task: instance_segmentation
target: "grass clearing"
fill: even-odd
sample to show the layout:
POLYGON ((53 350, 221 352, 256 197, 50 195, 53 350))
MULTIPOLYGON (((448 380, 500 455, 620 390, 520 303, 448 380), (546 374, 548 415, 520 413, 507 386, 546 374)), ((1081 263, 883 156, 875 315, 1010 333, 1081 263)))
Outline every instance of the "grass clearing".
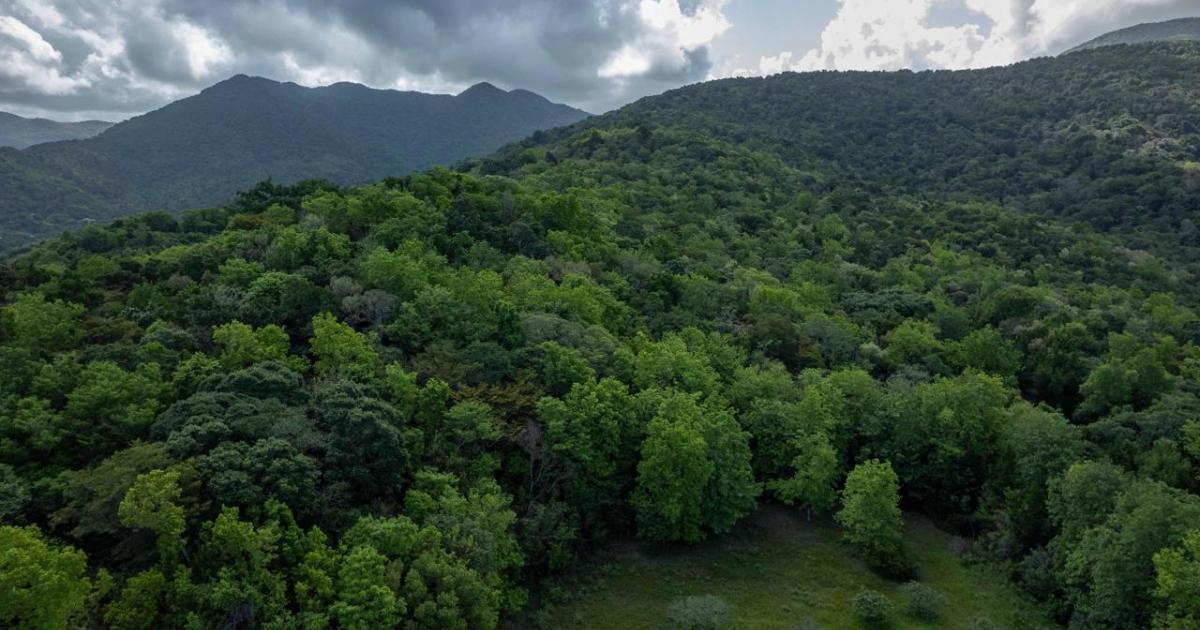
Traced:
POLYGON ((940 620, 928 624, 906 616, 899 584, 876 575, 839 542, 837 528, 828 517, 807 523, 800 514, 780 507, 766 507, 731 534, 690 547, 658 549, 631 543, 612 549, 586 566, 577 594, 549 611, 550 628, 585 628, 601 630, 663 628, 667 624, 670 604, 680 598, 695 595, 717 595, 734 607, 735 627, 747 629, 860 628, 849 606, 850 599, 863 587, 886 594, 895 608, 893 628, 968 628, 976 618, 987 618, 999 628, 1030 630, 1056 627, 1036 604, 1023 596, 990 567, 966 564, 950 550, 952 537, 923 518, 909 519, 906 538, 911 556, 917 564, 921 581, 946 593, 947 602, 940 620))

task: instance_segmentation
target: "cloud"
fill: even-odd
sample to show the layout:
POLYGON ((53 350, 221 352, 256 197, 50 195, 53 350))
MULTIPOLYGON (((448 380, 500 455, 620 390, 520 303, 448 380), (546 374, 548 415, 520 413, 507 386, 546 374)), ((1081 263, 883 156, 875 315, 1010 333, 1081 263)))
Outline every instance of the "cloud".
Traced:
POLYGON ((760 58, 756 68, 742 68, 730 73, 737 75, 760 75, 789 71, 832 70, 880 70, 946 68, 976 68, 1007 64, 1038 55, 1055 54, 1102 32, 1135 23, 1197 14, 1195 0, 838 0, 837 14, 824 28, 818 45, 797 58, 791 51, 760 58), (942 18, 947 15, 957 18, 949 25, 942 18))
POLYGON ((454 92, 484 79, 508 88, 521 87, 595 111, 604 111, 637 97, 705 78, 713 67, 707 50, 714 39, 731 26, 723 13, 728 0, 309 0, 0 0, 0 109, 75 118, 93 115, 122 117, 165 104, 238 72, 311 85, 353 80, 377 87, 454 92))

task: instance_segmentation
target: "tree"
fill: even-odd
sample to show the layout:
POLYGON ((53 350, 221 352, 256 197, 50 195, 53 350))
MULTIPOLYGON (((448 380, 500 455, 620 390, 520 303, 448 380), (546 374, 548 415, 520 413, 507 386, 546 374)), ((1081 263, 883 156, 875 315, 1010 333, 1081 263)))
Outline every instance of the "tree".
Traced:
POLYGON ((899 479, 889 463, 876 460, 868 460, 856 466, 848 475, 842 494, 843 507, 834 518, 843 526, 843 538, 860 552, 867 561, 880 567, 890 569, 904 565, 903 519, 899 506, 899 479))
POLYGON ((638 513, 639 533, 649 539, 665 541, 696 541, 704 538, 706 532, 723 533, 754 507, 759 488, 753 479, 748 438, 726 409, 700 406, 694 395, 668 391, 661 394, 657 413, 648 426, 646 439, 642 446, 636 488, 632 501, 638 513))
POLYGON ((701 509, 704 490, 713 474, 714 464, 707 459, 708 449, 701 432, 691 422, 666 416, 661 412, 648 424, 648 435, 641 449, 641 461, 638 465, 637 487, 632 502, 638 513, 638 530, 640 535, 650 540, 695 542, 704 538, 701 509))
POLYGON ((779 499, 789 504, 797 502, 809 512, 811 518, 811 511, 824 511, 834 504, 837 498, 836 484, 842 472, 838 456, 826 435, 818 430, 799 436, 792 441, 792 447, 796 453, 792 463, 793 476, 772 481, 767 484, 779 499))
POLYGON ((71 421, 71 439, 81 446, 84 454, 98 453, 105 454, 129 443, 134 439, 145 435, 159 408, 159 397, 165 392, 158 365, 145 363, 130 373, 113 362, 99 361, 90 363, 80 372, 78 385, 68 396, 65 414, 71 421))
POLYGON ((48 543, 36 527, 0 526, 0 623, 7 627, 37 630, 55 630, 68 627, 84 609, 91 585, 87 575, 87 558, 82 552, 70 547, 57 547, 48 543))
POLYGON ((266 325, 256 330, 236 320, 213 329, 213 341, 224 348, 219 358, 226 369, 240 369, 259 362, 270 361, 278 361, 290 365, 295 371, 303 371, 305 366, 303 359, 288 356, 290 340, 285 331, 277 325, 266 325))
POLYGON ((78 322, 85 310, 81 305, 64 302, 59 299, 47 300, 43 294, 36 292, 19 294, 12 302, 0 309, 0 323, 8 343, 40 353, 49 353, 73 347, 82 334, 78 322))
POLYGON ((341 484, 339 492, 356 501, 367 501, 379 497, 398 494, 403 483, 409 460, 409 446, 404 429, 404 421, 395 408, 383 401, 373 397, 360 385, 344 381, 330 383, 318 393, 312 405, 320 427, 329 434, 325 459, 325 483, 341 484))
POLYGON ((74 538, 81 539, 91 536, 110 536, 118 534, 122 524, 118 517, 118 507, 139 476, 154 470, 168 469, 174 462, 163 445, 156 443, 136 443, 131 446, 115 453, 93 467, 68 473, 63 491, 65 505, 52 515, 50 522, 57 527, 63 528, 74 538))
POLYGON ((346 325, 340 322, 331 314, 325 313, 312 318, 313 336, 310 343, 313 354, 317 357, 314 367, 319 375, 328 377, 337 376, 358 381, 363 381, 373 378, 380 359, 367 338, 346 325))
POLYGON ((904 397, 887 452, 912 498, 936 515, 947 516, 972 513, 979 499, 981 489, 1000 456, 999 436, 1008 416, 1006 410, 1011 394, 998 377, 975 373, 968 373, 952 378, 943 378, 919 385, 904 397))
POLYGON ((1188 533, 1179 547, 1160 550, 1153 557, 1157 580, 1156 596, 1162 601, 1163 607, 1154 617, 1155 628, 1189 630, 1200 628, 1200 528, 1188 533))
MULTIPOLYGON (((633 457, 638 433, 638 411, 626 385, 612 377, 597 381, 591 380, 575 384, 564 398, 543 397, 537 404, 538 417, 546 432, 546 440, 552 453, 565 462, 564 480, 568 501, 577 508, 587 529, 615 518, 612 508, 619 506, 623 491, 633 480, 635 461, 633 457)), ((552 466, 549 462, 535 462, 539 466, 552 466)))
POLYGON ((953 353, 957 364, 964 368, 971 368, 1008 379, 1014 376, 1020 369, 1023 358, 1020 351, 1009 342, 995 329, 989 326, 971 332, 953 346, 953 353))
POLYGON ((156 535, 160 562, 170 568, 178 559, 184 548, 183 534, 186 526, 184 511, 180 506, 181 490, 179 484, 179 472, 172 470, 155 470, 138 475, 118 507, 118 516, 125 526, 147 529, 156 535))
POLYGON ((1143 628, 1150 626, 1155 608, 1154 596, 1156 589, 1154 557, 1159 551, 1178 546, 1200 520, 1200 498, 1168 487, 1158 482, 1141 480, 1134 482, 1118 497, 1112 510, 1101 523, 1084 531, 1077 544, 1069 547, 1064 564, 1068 599, 1073 606, 1075 618, 1090 627, 1143 628))
POLYGON ((280 501, 298 514, 308 516, 316 513, 317 481, 320 471, 316 460, 300 452, 286 440, 276 437, 263 439, 251 444, 243 442, 225 442, 197 459, 196 467, 217 504, 251 510, 251 514, 269 500, 280 501))
POLYGON ((352 548, 342 561, 338 575, 337 590, 337 600, 329 611, 345 630, 368 630, 398 626, 405 607, 403 600, 399 600, 388 584, 386 558, 373 548, 366 546, 352 548))
POLYGON ((540 344, 543 355, 542 363, 543 379, 550 394, 557 396, 561 396, 567 393, 573 385, 590 380, 594 377, 594 371, 573 348, 565 347, 553 341, 540 344))

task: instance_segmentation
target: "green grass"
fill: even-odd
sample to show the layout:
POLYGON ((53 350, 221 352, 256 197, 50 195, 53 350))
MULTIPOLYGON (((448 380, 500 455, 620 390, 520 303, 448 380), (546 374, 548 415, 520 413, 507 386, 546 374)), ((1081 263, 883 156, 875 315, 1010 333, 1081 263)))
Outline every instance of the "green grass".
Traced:
POLYGON ((862 587, 878 590, 891 598, 896 613, 893 628, 967 628, 974 619, 985 616, 998 627, 1026 630, 1055 627, 1035 604, 1018 593, 1002 576, 985 566, 966 564, 950 550, 952 537, 924 519, 911 519, 907 527, 909 551, 918 568, 920 580, 946 593, 948 602, 938 623, 921 623, 904 615, 898 583, 883 579, 850 554, 838 540, 838 529, 828 518, 806 522, 799 514, 780 508, 765 508, 729 535, 694 546, 665 550, 630 544, 612 550, 585 572, 575 595, 549 610, 551 628, 626 629, 663 628, 668 620, 668 606, 679 597, 709 594, 719 596, 735 607, 737 629, 805 629, 805 622, 816 622, 813 628, 859 628, 848 602, 862 587))

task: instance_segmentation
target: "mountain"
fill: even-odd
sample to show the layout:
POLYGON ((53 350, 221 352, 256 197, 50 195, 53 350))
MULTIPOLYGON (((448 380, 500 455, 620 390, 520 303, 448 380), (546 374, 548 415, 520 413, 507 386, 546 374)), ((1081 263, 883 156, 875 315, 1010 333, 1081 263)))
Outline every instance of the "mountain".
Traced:
POLYGON ((38 118, 31 119, 0 111, 0 147, 10 147, 20 149, 41 143, 90 138, 102 132, 114 124, 102 121, 87 121, 67 123, 38 118))
MULTIPOLYGON (((357 186, 261 183, 217 207, 126 216, 51 238, 0 260, 0 569, 3 628, 555 628, 556 608, 570 627, 840 626, 882 618, 952 627, 1192 628, 1199 613, 1194 580, 1200 537, 1200 288, 1196 242, 1199 44, 1163 43, 1093 50, 976 72, 790 74, 697 84, 516 143, 488 157, 357 186), (968 569, 990 587, 981 592, 951 576, 968 569), (766 581, 781 585, 753 599, 742 595, 766 581), (620 583, 647 598, 609 598, 620 583), (839 587, 809 594, 806 581, 839 587)), ((245 78, 192 102, 232 101, 219 111, 242 129, 261 101, 294 88, 245 78)), ((106 168, 99 138, 55 174, 63 187, 85 174, 132 196, 126 173, 106 168)), ((309 125, 294 150, 322 141, 324 107, 292 108, 279 96, 280 114, 257 119, 309 125)), ((483 85, 455 99, 491 102, 506 96, 483 85)), ((320 97, 355 100, 361 89, 332 87, 320 97)), ((31 153, 52 161, 74 142, 31 153)), ((206 120, 187 142, 221 132, 206 120)))
POLYGON ((317 178, 347 184, 403 174, 484 154, 539 130, 576 122, 588 114, 523 90, 504 91, 484 82, 454 96, 372 89, 349 82, 314 88, 239 75, 150 113, 119 123, 93 139, 36 146, 22 151, 0 149, 0 248, 7 248, 95 220, 104 221, 123 214, 154 209, 175 210, 227 202, 236 191, 268 178, 285 183, 317 178))
POLYGON ((631 127, 684 127, 777 156, 803 174, 805 185, 814 190, 854 189, 873 195, 908 194, 931 198, 983 201, 1041 215, 1069 218, 1105 231, 1121 231, 1142 247, 1169 244, 1174 254, 1200 259, 1200 104, 1200 43, 1164 43, 1126 48, 1107 47, 1059 57, 1037 59, 1005 67, 963 71, 787 73, 771 77, 720 80, 674 90, 511 147, 483 162, 486 172, 517 173, 525 149, 542 146, 557 155, 577 153, 581 148, 561 143, 581 130, 605 131, 631 127))
POLYGON ((1129 45, 1168 41, 1189 41, 1200 40, 1200 17, 1191 17, 1153 23, 1146 23, 1110 32, 1095 38, 1066 51, 1068 53, 1108 46, 1125 44, 1129 45))

